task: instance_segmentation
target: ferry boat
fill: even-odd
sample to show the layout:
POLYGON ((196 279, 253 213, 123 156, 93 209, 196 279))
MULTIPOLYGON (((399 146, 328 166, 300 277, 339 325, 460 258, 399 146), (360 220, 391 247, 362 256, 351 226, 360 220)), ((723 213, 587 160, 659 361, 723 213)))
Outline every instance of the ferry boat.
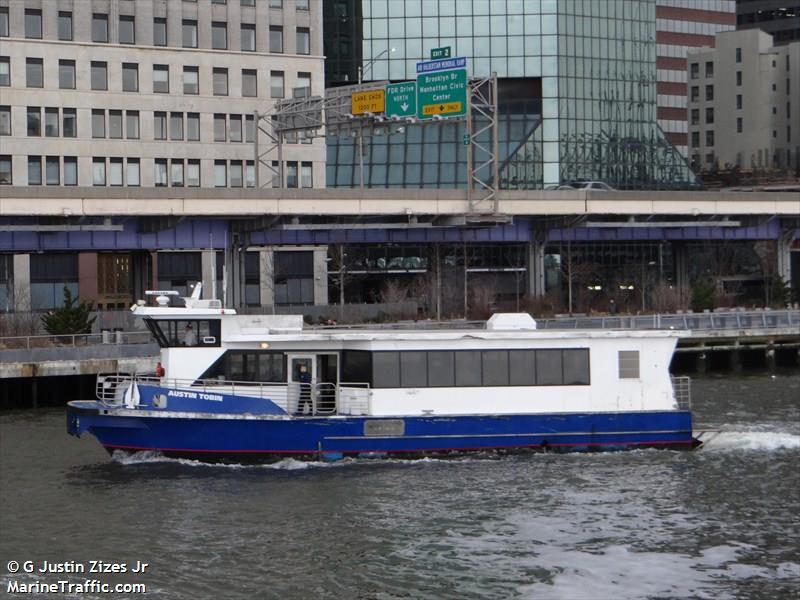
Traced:
POLYGON ((200 299, 200 284, 181 306, 171 304, 169 293, 159 291, 155 306, 140 301, 130 310, 142 319, 162 349, 156 374, 105 374, 97 377, 96 400, 71 401, 67 410, 67 428, 70 435, 93 434, 108 452, 155 451, 165 456, 215 461, 267 461, 290 457, 313 460, 377 456, 413 457, 474 451, 557 450, 586 451, 655 448, 691 449, 699 444, 692 436, 689 378, 671 378, 667 369, 680 332, 665 330, 622 331, 618 330, 565 331, 539 330, 530 314, 498 313, 480 326, 306 327, 300 315, 239 315, 216 300, 200 299))

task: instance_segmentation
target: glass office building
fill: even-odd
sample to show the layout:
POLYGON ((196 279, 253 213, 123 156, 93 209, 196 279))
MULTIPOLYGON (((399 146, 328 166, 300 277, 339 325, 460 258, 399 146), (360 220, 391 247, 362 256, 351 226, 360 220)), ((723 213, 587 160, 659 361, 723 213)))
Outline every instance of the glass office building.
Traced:
MULTIPOLYGON (((498 73, 498 91, 500 188, 529 189, 581 179, 600 180, 623 189, 687 188, 694 180, 688 165, 658 128, 656 114, 656 29, 655 0, 335 0, 325 3, 326 53, 329 63, 327 86, 357 82, 359 66, 365 80, 415 80, 417 62, 429 59, 432 48, 450 46, 454 56, 466 56, 471 77, 498 73), (329 35, 332 28, 343 35, 329 35)), ((444 123, 388 127, 363 143, 365 186, 458 187, 466 184, 466 148, 461 143, 464 123, 444 123)), ((358 186, 361 180, 357 139, 329 137, 327 186, 358 186)))

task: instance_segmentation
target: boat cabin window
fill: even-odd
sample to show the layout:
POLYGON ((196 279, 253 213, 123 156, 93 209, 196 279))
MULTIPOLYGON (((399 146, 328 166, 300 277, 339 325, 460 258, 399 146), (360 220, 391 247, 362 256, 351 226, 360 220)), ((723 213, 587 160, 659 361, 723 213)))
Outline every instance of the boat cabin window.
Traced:
POLYGON ((160 347, 199 347, 220 346, 221 324, 219 319, 144 319, 145 324, 154 336, 160 347))
POLYGON ((640 375, 639 362, 639 351, 618 351, 618 357, 619 379, 638 379, 640 375))
POLYGON ((436 351, 373 352, 347 352, 343 353, 343 381, 367 381, 375 388, 545 386, 590 385, 589 349, 583 347, 569 349, 436 351))
POLYGON ((281 352, 268 351, 228 350, 219 358, 201 375, 200 379, 214 379, 235 381, 281 383, 286 382, 286 362, 285 355, 281 352))

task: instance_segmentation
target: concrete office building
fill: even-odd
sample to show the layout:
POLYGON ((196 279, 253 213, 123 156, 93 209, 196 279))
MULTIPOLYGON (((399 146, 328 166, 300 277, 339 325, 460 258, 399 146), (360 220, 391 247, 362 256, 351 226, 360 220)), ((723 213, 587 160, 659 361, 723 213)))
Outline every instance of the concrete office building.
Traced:
MULTIPOLYGON (((323 94, 322 11, 319 0, 0 0, 0 185, 29 186, 130 187, 132 203, 137 202, 136 188, 245 188, 257 185, 253 141, 256 132, 254 112, 265 113, 276 99, 307 93, 323 94)), ((192 282, 222 280, 222 253, 211 250, 184 252, 180 243, 165 248, 163 244, 126 252, 96 252, 104 245, 93 239, 78 253, 66 252, 0 254, 0 308, 43 309, 61 305, 63 285, 102 307, 126 307, 147 288, 164 287, 186 291, 192 282)), ((312 284, 314 269, 325 268, 325 248, 295 247, 296 252, 276 253, 267 247, 248 253, 241 267, 250 282, 242 291, 250 304, 271 303, 277 294, 310 304, 327 302, 327 289, 312 284), (259 272, 276 270, 290 274, 262 291, 259 287, 259 272)), ((283 149, 285 187, 293 188, 324 187, 325 140, 289 140, 283 149)), ((259 164, 259 184, 277 185, 271 169, 259 164)), ((84 225, 84 235, 98 236, 105 225, 84 225)), ((218 245, 208 234, 201 248, 218 245)), ((116 237, 122 234, 111 225, 104 234, 116 237)), ((138 223, 156 232, 165 225, 138 223)))
MULTIPOLYGON (((320 3, 307 0, 200 0, 192 1, 120 0, 0 1, 0 184, 156 187, 253 187, 256 179, 253 144, 255 130, 254 111, 266 112, 275 98, 290 97, 297 88, 310 88, 313 94, 323 93, 323 69, 320 3)), ((284 154, 287 187, 324 187, 324 142, 318 139, 309 144, 287 143, 284 154)), ((271 181, 273 172, 262 166, 258 174, 262 181, 271 181)))
POLYGON ((717 36, 715 49, 705 48, 689 54, 687 76, 689 83, 689 126, 692 161, 696 169, 710 169, 737 166, 744 169, 797 170, 800 163, 800 42, 775 47, 771 35, 755 29, 722 33, 717 36))
POLYGON ((656 10, 657 72, 657 105, 658 122, 666 137, 685 157, 689 157, 688 142, 686 55, 689 50, 703 46, 714 47, 715 35, 720 32, 734 29, 736 23, 735 0, 657 0, 656 10))
MULTIPOLYGON (((656 0, 536 0, 497 2, 470 0, 428 2, 393 0, 330 0, 324 9, 327 86, 357 82, 359 69, 367 80, 407 81, 416 77, 415 63, 429 59, 431 48, 450 46, 454 56, 466 56, 470 75, 487 76, 496 71, 498 78, 500 188, 533 189, 580 179, 600 180, 623 189, 676 188, 694 183, 688 165, 658 129, 656 110, 656 0)), ((376 187, 464 187, 466 183, 466 151, 461 142, 464 126, 445 123, 438 126, 408 126, 403 134, 373 137, 365 146, 364 184, 376 187)), ((328 186, 360 186, 359 159, 353 140, 328 140, 328 186)))
POLYGON ((800 41, 800 1, 796 0, 736 0, 737 29, 759 29, 773 35, 773 44, 778 45, 786 44, 796 41, 800 41))

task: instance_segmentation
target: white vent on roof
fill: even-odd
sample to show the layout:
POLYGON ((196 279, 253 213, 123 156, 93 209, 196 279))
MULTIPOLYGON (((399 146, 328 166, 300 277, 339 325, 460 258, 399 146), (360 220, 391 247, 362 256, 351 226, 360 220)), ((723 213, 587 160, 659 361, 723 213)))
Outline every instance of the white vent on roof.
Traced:
POLYGON ((536 322, 528 313, 496 313, 487 321, 486 330, 535 330, 537 327, 536 322))

